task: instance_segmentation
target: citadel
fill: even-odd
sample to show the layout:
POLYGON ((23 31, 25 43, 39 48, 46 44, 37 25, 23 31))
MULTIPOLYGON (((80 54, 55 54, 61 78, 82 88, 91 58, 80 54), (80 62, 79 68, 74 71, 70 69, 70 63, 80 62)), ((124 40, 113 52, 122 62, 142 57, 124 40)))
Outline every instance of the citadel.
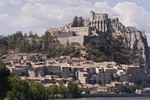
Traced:
POLYGON ((47 31, 51 33, 53 36, 57 36, 56 37, 55 41, 56 40, 60 43, 64 45, 65 45, 69 42, 71 44, 76 43, 80 43, 78 44, 82 45, 88 42, 90 39, 95 37, 99 35, 99 34, 110 33, 111 31, 110 23, 113 22, 118 22, 118 18, 110 19, 108 16, 108 14, 104 13, 99 14, 94 12, 95 11, 90 11, 90 18, 86 20, 84 20, 83 27, 71 27, 72 23, 69 24, 64 26, 65 27, 53 28, 49 28, 47 31))

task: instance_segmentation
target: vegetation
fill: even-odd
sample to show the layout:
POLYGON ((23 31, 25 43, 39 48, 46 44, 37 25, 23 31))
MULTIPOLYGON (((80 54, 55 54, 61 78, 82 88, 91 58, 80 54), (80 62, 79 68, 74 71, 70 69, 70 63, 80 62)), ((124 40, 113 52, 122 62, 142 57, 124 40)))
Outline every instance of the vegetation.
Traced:
POLYGON ((19 78, 13 78, 13 77, 9 80, 11 80, 11 86, 10 84, 11 88, 7 95, 8 100, 25 100, 30 99, 30 96, 29 85, 26 81, 22 80, 17 79, 19 78))
POLYGON ((119 86, 119 87, 117 92, 120 93, 135 93, 135 92, 137 88, 138 87, 134 85, 132 86, 123 85, 119 86))
POLYGON ((63 85, 62 84, 58 85, 52 85, 47 88, 45 87, 40 83, 32 82, 34 83, 30 82, 29 82, 12 77, 14 78, 11 78, 11 89, 7 94, 7 96, 8 100, 15 100, 13 99, 18 100, 47 100, 57 98, 76 98, 81 96, 80 91, 76 83, 75 83, 71 81, 69 82, 67 87, 66 87, 63 85))
POLYGON ((138 87, 138 88, 142 89, 143 88, 150 87, 150 79, 141 81, 140 80, 135 83, 138 87))
POLYGON ((81 96, 80 91, 76 83, 75 83, 71 81, 68 83, 68 89, 67 87, 68 91, 68 94, 69 98, 76 98, 81 96))
POLYGON ((42 42, 37 35, 38 34, 33 34, 31 31, 28 36, 26 34, 22 35, 24 34, 20 31, 17 32, 12 35, 8 36, 1 36, 0 41, 1 50, 0 51, 2 53, 7 53, 7 51, 12 50, 16 50, 22 52, 28 52, 35 51, 37 52, 41 50, 42 46, 42 42))
POLYGON ((72 45, 68 46, 64 46, 60 44, 55 46, 50 46, 47 51, 48 58, 54 57, 58 57, 62 56, 71 55, 73 57, 80 57, 81 56, 80 49, 72 45))
POLYGON ((47 30, 43 36, 42 35, 43 44, 43 48, 45 51, 48 50, 49 44, 54 38, 47 30))
POLYGON ((6 98, 6 95, 10 87, 9 86, 10 82, 9 84, 9 79, 10 73, 8 69, 6 68, 4 63, 2 62, 0 62, 0 99, 4 98, 5 96, 6 98))
MULTIPOLYGON (((35 54, 35 52, 39 53, 37 52, 43 53, 47 53, 47 54, 49 58, 54 57, 58 57, 64 55, 69 55, 71 54, 73 56, 78 57, 80 56, 80 52, 78 48, 77 50, 75 46, 74 48, 74 46, 69 44, 66 46, 60 45, 62 44, 52 45, 50 44, 54 38, 54 36, 52 36, 47 30, 44 35, 40 37, 35 33, 34 35, 33 32, 30 32, 29 35, 25 34, 24 34, 20 31, 17 32, 12 35, 8 36, 0 36, 0 54, 6 54, 10 52, 8 51, 14 51, 27 53, 34 52, 35 54)), ((32 61, 36 62, 38 60, 33 57, 33 58, 29 59, 32 61)), ((78 44, 74 45, 77 46, 77 45, 78 44)))
POLYGON ((53 38, 49 32, 45 32, 45 34, 41 37, 40 37, 35 33, 34 35, 33 32, 30 32, 28 36, 26 33, 24 34, 20 31, 18 31, 12 35, 6 36, 0 36, 0 53, 4 53, 3 54, 7 53, 7 51, 11 50, 15 51, 14 50, 22 52, 39 52, 46 51, 48 49, 49 45, 49 44, 53 38))
POLYGON ((81 17, 79 17, 75 16, 73 20, 72 27, 83 27, 84 25, 84 19, 81 17))
POLYGON ((118 63, 125 64, 129 64, 134 60, 133 58, 133 54, 129 48, 125 46, 124 42, 122 41, 124 40, 121 36, 117 38, 114 37, 110 35, 102 35, 96 38, 91 40, 86 46, 86 50, 88 53, 86 56, 86 58, 97 62, 108 61, 114 61, 118 63))

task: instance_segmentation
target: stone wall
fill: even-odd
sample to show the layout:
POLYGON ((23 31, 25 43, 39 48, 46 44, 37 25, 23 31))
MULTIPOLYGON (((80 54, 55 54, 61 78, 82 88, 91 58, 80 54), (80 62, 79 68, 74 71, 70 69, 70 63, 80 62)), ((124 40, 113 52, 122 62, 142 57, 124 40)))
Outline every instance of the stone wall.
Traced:
POLYGON ((70 27, 70 28, 65 31, 68 32, 75 32, 77 36, 87 35, 88 37, 89 33, 89 27, 70 27))
POLYGON ((67 43, 71 44, 72 43, 80 43, 78 44, 83 45, 84 41, 84 36, 74 36, 72 37, 68 37, 62 38, 58 38, 59 42, 64 45, 67 45, 67 43))
POLYGON ((68 37, 63 37, 65 38, 57 38, 60 44, 61 43, 63 45, 67 45, 68 39, 68 37))
POLYGON ((64 45, 67 45, 67 43, 71 43, 69 44, 76 43, 80 43, 78 44, 82 45, 86 43, 91 39, 95 37, 96 36, 72 36, 72 37, 58 38, 57 38, 60 43, 64 45))

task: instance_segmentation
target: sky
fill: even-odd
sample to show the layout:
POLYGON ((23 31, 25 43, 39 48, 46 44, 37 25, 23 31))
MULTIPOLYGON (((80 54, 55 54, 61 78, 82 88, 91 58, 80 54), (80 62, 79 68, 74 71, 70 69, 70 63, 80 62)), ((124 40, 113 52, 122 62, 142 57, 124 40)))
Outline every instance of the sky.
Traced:
POLYGON ((9 35, 14 33, 17 31, 21 31, 24 33, 28 33, 31 31, 40 35, 44 33, 48 27, 57 27, 62 26, 69 23, 73 20, 74 16, 83 16, 83 18, 89 18, 89 11, 92 10, 96 12, 97 13, 108 13, 110 18, 118 17, 120 21, 121 22, 126 26, 134 26, 138 29, 143 31, 144 29, 147 36, 147 38, 150 44, 150 0, 0 0, 0 35, 9 35))

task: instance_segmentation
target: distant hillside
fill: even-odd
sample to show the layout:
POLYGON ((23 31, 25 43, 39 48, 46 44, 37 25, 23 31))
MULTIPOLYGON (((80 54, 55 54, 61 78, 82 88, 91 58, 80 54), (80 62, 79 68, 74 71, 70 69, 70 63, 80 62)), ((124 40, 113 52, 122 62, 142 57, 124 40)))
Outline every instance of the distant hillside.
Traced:
POLYGON ((20 52, 29 52, 27 53, 34 52, 43 52, 45 53, 48 48, 49 44, 53 38, 50 34, 51 33, 44 32, 46 33, 42 36, 41 37, 39 36, 35 33, 35 34, 31 32, 28 34, 24 33, 26 34, 22 33, 22 31, 17 31, 17 32, 11 35, 5 36, 0 36, 0 52, 1 54, 5 54, 11 51, 20 52))
POLYGON ((112 22, 110 23, 111 29, 111 33, 113 37, 122 36, 123 38, 123 40, 122 40, 125 44, 126 47, 130 48, 132 52, 135 56, 135 58, 139 58, 139 62, 144 65, 149 65, 150 61, 150 57, 149 48, 147 40, 145 33, 139 30, 134 27, 125 27, 122 23, 118 22, 112 22))

